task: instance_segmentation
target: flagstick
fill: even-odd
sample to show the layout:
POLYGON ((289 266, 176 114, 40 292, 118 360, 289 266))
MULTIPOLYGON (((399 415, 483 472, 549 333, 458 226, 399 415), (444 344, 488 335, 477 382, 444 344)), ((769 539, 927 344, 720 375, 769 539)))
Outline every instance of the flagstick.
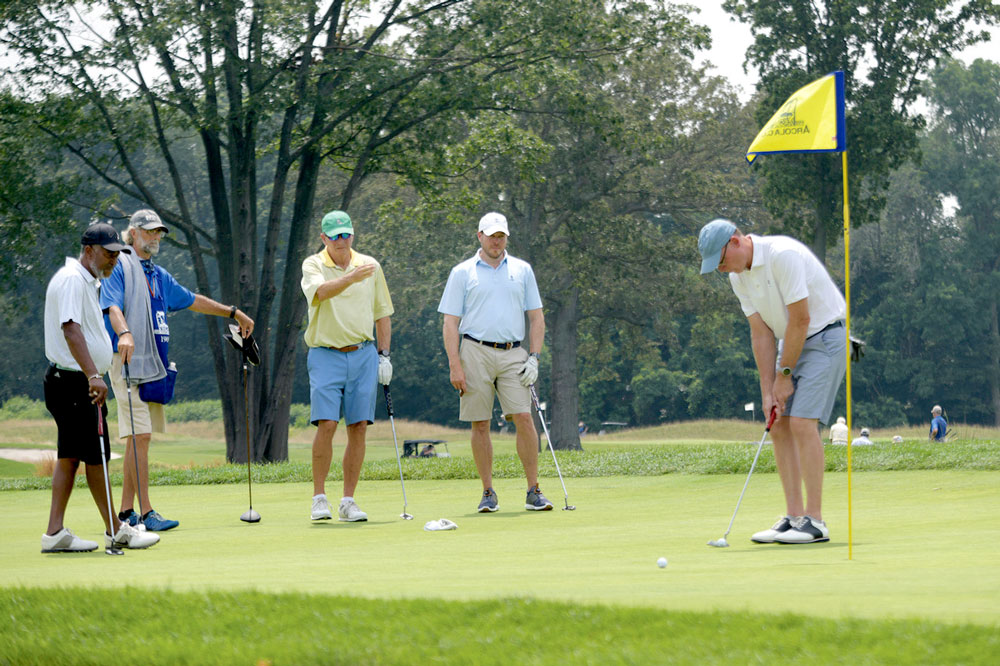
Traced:
MULTIPOLYGON (((848 432, 852 433, 851 346, 850 333, 851 329, 850 308, 850 221, 848 186, 848 171, 847 150, 843 150, 842 154, 844 238, 845 276, 846 326, 846 387, 847 421, 848 432)), ((849 433, 847 452, 848 546, 848 560, 853 559, 852 504, 852 446, 849 433)))

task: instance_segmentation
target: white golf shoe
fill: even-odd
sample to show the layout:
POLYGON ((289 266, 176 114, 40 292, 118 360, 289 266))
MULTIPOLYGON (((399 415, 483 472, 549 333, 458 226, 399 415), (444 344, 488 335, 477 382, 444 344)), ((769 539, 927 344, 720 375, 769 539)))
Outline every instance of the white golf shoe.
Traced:
POLYGON ((69 529, 65 527, 54 535, 43 534, 41 540, 41 553, 68 552, 84 552, 93 551, 98 548, 97 542, 81 539, 75 536, 69 529))
POLYGON ((806 515, 792 520, 790 529, 776 536, 774 540, 779 543, 786 544, 803 544, 829 541, 829 531, 824 521, 818 520, 806 515))
POLYGON ((366 513, 362 511, 353 500, 347 500, 340 503, 338 511, 339 520, 345 522, 360 522, 367 521, 368 517, 366 513))
POLYGON ((794 518, 787 515, 782 517, 770 528, 766 530, 754 533, 751 537, 751 541, 758 543, 774 543, 779 535, 784 533, 791 529, 791 524, 794 518))
POLYGON ((313 521, 322 520, 327 520, 332 519, 332 513, 330 505, 325 496, 314 497, 311 512, 311 518, 313 521))
POLYGON ((155 533, 137 530, 139 529, 126 523, 121 523, 118 531, 113 538, 105 532, 105 541, 106 547, 137 549, 142 549, 150 547, 154 545, 160 541, 160 537, 155 533))

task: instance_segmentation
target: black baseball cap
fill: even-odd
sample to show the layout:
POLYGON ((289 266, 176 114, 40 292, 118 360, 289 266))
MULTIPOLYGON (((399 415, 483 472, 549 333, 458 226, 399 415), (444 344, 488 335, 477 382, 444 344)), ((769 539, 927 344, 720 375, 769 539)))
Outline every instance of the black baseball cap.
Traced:
POLYGON ((131 255, 131 250, 128 246, 121 242, 121 238, 113 226, 107 223, 96 223, 87 227, 81 239, 81 245, 98 245, 109 251, 124 252, 131 255))

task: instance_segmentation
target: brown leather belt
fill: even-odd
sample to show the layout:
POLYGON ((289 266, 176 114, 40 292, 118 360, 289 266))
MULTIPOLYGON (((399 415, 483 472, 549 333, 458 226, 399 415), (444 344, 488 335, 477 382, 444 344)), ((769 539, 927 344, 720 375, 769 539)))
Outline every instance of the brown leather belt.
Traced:
POLYGON ((520 341, 510 342, 495 342, 479 340, 467 334, 463 334, 464 338, 476 343, 493 348, 507 350, 519 347, 522 343, 520 341))
POLYGON ((352 345, 347 346, 338 348, 339 347, 327 347, 329 349, 340 352, 346 353, 355 351, 363 347, 367 344, 367 340, 358 344, 352 345))

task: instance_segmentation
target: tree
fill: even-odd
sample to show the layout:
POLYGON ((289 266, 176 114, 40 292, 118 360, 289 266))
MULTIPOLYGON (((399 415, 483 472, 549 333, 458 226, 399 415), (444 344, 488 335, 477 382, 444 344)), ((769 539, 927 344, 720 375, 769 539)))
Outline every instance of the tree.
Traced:
MULTIPOLYGON (((284 460, 287 456, 287 430, 296 348, 306 309, 299 288, 299 267, 315 239, 318 209, 349 208, 362 183, 373 174, 392 170, 419 184, 450 149, 452 120, 516 108, 534 93, 533 80, 556 62, 590 59, 637 48, 631 17, 648 15, 641 3, 568 0, 558 3, 523 3, 506 0, 392 0, 379 4, 332 0, 249 0, 189 2, 183 0, 15 1, 0 7, 0 43, 18 62, 3 73, 17 99, 32 103, 30 118, 40 130, 118 194, 117 207, 88 202, 99 213, 120 217, 140 205, 157 210, 189 254, 198 292, 212 294, 212 267, 218 272, 219 301, 240 304, 259 324, 255 336, 266 354, 249 390, 254 460, 284 460), (345 174, 340 192, 326 201, 316 202, 317 185, 324 167, 345 174)), ((243 460, 244 419, 238 362, 222 348, 218 318, 206 317, 205 331, 224 408, 228 460, 243 460)))
MULTIPOLYGON (((917 135, 923 120, 911 110, 920 92, 921 81, 933 62, 968 45, 988 39, 988 33, 968 28, 974 22, 994 26, 1000 19, 1000 6, 988 0, 915 0, 903 3, 893 0, 820 0, 812 3, 795 0, 725 0, 723 7, 751 26, 755 41, 747 53, 747 61, 757 66, 761 74, 759 122, 763 123, 794 90, 832 71, 844 70, 846 78, 848 150, 852 223, 855 227, 877 220, 886 200, 884 196, 892 170, 917 153, 917 135)), ((809 154, 759 160, 764 179, 762 189, 768 209, 779 218, 788 232, 810 239, 813 251, 824 261, 827 247, 836 242, 842 203, 842 176, 837 164, 839 156, 809 154)))
POLYGON ((982 323, 985 337, 982 347, 994 423, 1000 426, 1000 64, 979 59, 967 67, 955 60, 944 61, 931 76, 930 99, 939 116, 930 133, 928 154, 933 157, 926 167, 943 193, 954 196, 958 202, 964 242, 963 258, 966 269, 974 278, 969 283, 970 296, 978 306, 972 317, 982 323))

